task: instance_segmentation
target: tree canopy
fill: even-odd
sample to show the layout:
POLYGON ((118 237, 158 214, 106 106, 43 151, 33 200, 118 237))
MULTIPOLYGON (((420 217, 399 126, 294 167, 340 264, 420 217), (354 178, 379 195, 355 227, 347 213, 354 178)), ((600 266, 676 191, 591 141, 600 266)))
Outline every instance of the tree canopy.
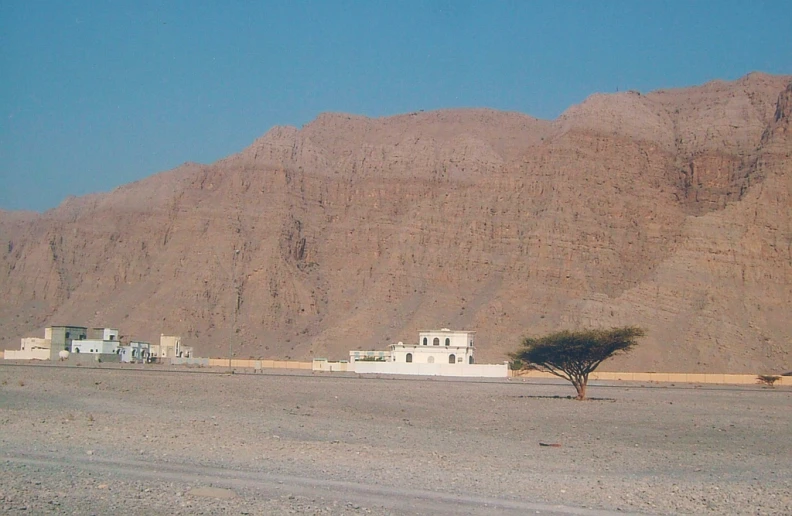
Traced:
POLYGON ((511 355, 513 359, 522 361, 526 368, 545 371, 570 381, 575 387, 580 400, 585 399, 586 388, 589 374, 593 371, 605 360, 613 355, 631 350, 637 343, 637 339, 645 335, 645 330, 640 327, 627 327, 604 329, 588 329, 574 332, 566 330, 541 337, 525 337, 522 342, 522 348, 511 355))

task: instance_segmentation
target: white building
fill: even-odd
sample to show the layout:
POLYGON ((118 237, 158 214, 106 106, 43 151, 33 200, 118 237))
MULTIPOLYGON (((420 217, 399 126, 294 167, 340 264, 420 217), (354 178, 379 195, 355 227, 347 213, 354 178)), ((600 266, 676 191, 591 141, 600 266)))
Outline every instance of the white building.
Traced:
POLYGON ((42 360, 57 360, 60 356, 60 351, 69 351, 71 348, 71 343, 76 340, 80 340, 85 338, 87 328, 76 326, 57 326, 46 327, 44 331, 44 338, 30 337, 23 337, 21 340, 21 346, 19 350, 6 350, 4 354, 4 359, 15 360, 29 360, 33 359, 42 360))
POLYGON ((105 328, 92 328, 89 332, 90 339, 72 340, 70 353, 82 353, 106 355, 115 354, 119 354, 119 332, 117 329, 105 328))
POLYGON ((146 342, 131 341, 128 345, 124 345, 119 348, 120 357, 120 361, 126 363, 143 362, 147 362, 150 354, 150 344, 146 342))
POLYGON ((11 360, 49 360, 51 357, 51 340, 34 337, 25 337, 21 339, 21 346, 20 350, 6 350, 4 353, 4 359, 11 360))
POLYGON ((390 346, 391 355, 394 362, 419 363, 473 364, 474 341, 475 331, 453 331, 445 329, 439 330, 420 331, 418 345, 406 345, 401 342, 390 346))
MULTIPOLYGON (((508 377, 508 364, 474 364, 474 331, 455 331, 445 328, 440 330, 432 330, 420 331, 417 344, 405 344, 401 342, 390 345, 388 351, 350 351, 348 364, 346 370, 362 373, 482 377, 508 377)), ((318 371, 333 370, 332 364, 315 360, 314 369, 318 371)))
POLYGON ((90 339, 86 339, 79 341, 72 341, 71 353, 106 354, 117 354, 119 351, 120 342, 116 340, 90 339))

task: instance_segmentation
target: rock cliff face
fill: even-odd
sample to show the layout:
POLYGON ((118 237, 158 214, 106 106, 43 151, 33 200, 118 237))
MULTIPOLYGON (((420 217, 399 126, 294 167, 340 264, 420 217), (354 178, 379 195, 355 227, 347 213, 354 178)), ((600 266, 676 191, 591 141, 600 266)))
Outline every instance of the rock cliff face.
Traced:
POLYGON ((0 212, 0 319, 5 347, 18 347, 18 338, 59 322, 119 327, 128 338, 157 340, 159 333, 180 334, 203 355, 226 356, 230 340, 236 355, 304 359, 314 357, 345 358, 349 349, 383 348, 394 341, 415 341, 419 329, 446 327, 478 330, 479 361, 504 360, 523 335, 586 326, 636 324, 648 327, 649 335, 633 354, 614 361, 609 368, 663 371, 758 372, 792 368, 792 192, 792 78, 753 74, 734 82, 713 82, 699 87, 639 94, 594 95, 550 123, 519 114, 482 110, 422 112, 381 119, 326 113, 301 129, 277 126, 243 151, 211 165, 189 164, 103 194, 71 199, 43 215, 0 212))

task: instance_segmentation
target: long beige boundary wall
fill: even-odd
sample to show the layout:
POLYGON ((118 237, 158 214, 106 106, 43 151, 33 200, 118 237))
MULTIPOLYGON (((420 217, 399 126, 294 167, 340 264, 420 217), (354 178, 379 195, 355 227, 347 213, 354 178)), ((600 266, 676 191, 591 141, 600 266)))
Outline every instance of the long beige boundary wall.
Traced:
POLYGON ((250 368, 258 370, 263 369, 289 369, 312 370, 312 362, 287 361, 269 360, 239 359, 232 359, 229 365, 229 359, 217 358, 209 358, 208 367, 221 367, 242 368, 250 368))
MULTIPOLYGON (((757 384, 757 375, 745 374, 707 374, 685 373, 634 373, 612 372, 594 372, 589 376, 589 380, 614 381, 630 381, 676 383, 724 384, 757 384)), ((511 376, 523 378, 548 378, 557 379, 559 378, 549 373, 537 371, 513 371, 511 376)), ((775 385, 792 386, 792 376, 779 378, 775 385)))
MULTIPOLYGON (((707 374, 685 373, 640 373, 618 372, 593 372, 588 379, 595 381, 625 381, 648 382, 716 384, 740 384, 744 385, 757 383, 757 375, 747 374, 707 374)), ((347 371, 346 365, 351 373, 354 369, 354 365, 365 364, 365 362, 357 362, 353 365, 344 362, 331 364, 340 366, 332 369, 330 366, 316 367, 310 362, 266 360, 235 359, 231 361, 231 368, 271 369, 288 369, 311 370, 327 372, 340 372, 347 371)), ((510 371, 512 377, 557 379, 559 378, 549 373, 535 371, 510 371)), ((229 359, 213 358, 209 360, 209 367, 229 367, 229 359)), ((792 386, 792 376, 780 378, 774 385, 781 386, 792 386)))
POLYGON ((433 376, 475 377, 484 378, 507 378, 509 373, 507 364, 444 364, 387 362, 367 361, 355 361, 352 365, 355 373, 362 374, 391 374, 433 376))

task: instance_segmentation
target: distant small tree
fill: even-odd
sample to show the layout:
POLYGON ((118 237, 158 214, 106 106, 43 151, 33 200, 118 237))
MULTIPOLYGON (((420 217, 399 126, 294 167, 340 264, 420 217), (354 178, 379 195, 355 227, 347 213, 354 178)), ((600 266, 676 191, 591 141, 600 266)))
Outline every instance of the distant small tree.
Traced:
POLYGON ((578 400, 585 400, 588 377, 603 361, 614 355, 627 352, 637 345, 637 339, 645 335, 645 330, 637 327, 623 327, 608 329, 591 329, 573 332, 563 331, 537 338, 527 337, 522 340, 522 349, 510 355, 514 361, 521 360, 525 368, 548 372, 572 383, 576 390, 578 400))
POLYGON ((781 376, 773 375, 757 375, 757 383, 766 385, 770 387, 774 387, 774 383, 781 379, 781 376))

